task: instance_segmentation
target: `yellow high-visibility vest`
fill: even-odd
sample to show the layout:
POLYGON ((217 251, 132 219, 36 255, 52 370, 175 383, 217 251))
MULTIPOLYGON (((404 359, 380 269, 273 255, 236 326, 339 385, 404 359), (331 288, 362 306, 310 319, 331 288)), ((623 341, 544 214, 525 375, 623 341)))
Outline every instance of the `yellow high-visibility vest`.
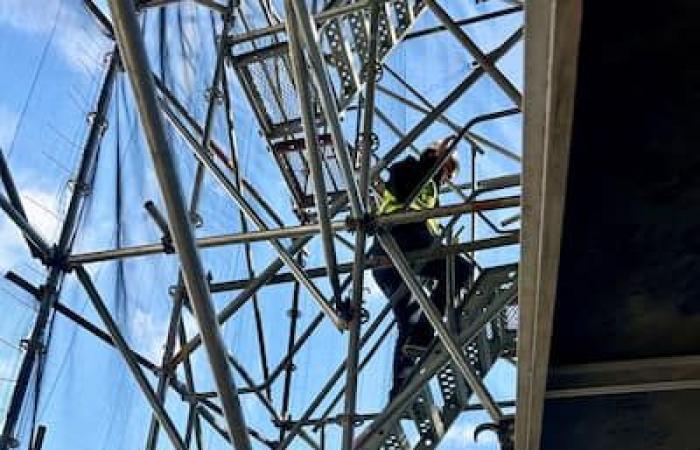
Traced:
MULTIPOLYGON (((436 183, 431 179, 421 190, 409 207, 409 209, 416 211, 435 208, 438 204, 438 191, 436 183)), ((391 193, 389 189, 385 189, 383 193, 382 200, 378 210, 379 215, 391 214, 400 210, 403 208, 403 204, 391 193)), ((436 218, 426 219, 426 224, 430 233, 436 236, 440 236, 439 224, 436 218)))

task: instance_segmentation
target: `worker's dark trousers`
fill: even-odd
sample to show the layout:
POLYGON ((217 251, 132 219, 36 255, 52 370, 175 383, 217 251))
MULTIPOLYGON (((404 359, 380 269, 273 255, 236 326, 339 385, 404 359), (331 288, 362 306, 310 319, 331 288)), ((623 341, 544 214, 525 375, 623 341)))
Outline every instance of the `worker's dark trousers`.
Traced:
MULTIPOLYGON (((417 345, 428 345, 433 336, 433 329, 424 315, 420 313, 420 308, 403 282, 398 272, 392 267, 373 269, 373 277, 388 300, 395 300, 392 308, 397 322, 398 336, 394 350, 393 367, 393 385, 390 395, 391 399, 399 392, 414 363, 414 359, 406 355, 402 350, 408 340, 417 345)), ((436 238, 430 233, 423 223, 398 226, 391 230, 392 235, 403 252, 408 252, 426 249, 432 246, 436 238)), ((424 280, 428 279, 438 281, 431 293, 430 300, 441 313, 445 311, 446 299, 446 259, 439 259, 416 266, 416 274, 424 280)), ((463 287, 468 287, 472 276, 473 267, 465 258, 459 256, 455 257, 455 285, 458 290, 463 287)), ((376 238, 370 253, 374 255, 386 255, 376 238)))

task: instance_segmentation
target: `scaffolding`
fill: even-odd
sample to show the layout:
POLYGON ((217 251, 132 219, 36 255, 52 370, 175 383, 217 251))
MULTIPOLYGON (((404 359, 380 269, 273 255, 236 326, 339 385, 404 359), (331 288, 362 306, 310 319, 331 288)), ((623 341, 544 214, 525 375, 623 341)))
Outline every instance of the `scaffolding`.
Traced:
POLYGON ((19 432, 20 416, 36 406, 28 397, 49 346, 53 316, 58 315, 118 352, 150 409, 151 420, 143 437, 144 448, 204 449, 205 427, 233 448, 394 449, 436 449, 462 412, 483 408, 503 450, 512 448, 513 402, 496 400, 483 380, 498 360, 517 361, 517 260, 503 265, 480 261, 480 253, 517 246, 520 177, 518 170, 479 176, 476 167, 483 158, 506 161, 502 166, 519 168, 519 152, 488 133, 495 129, 482 126, 505 120, 518 129, 523 99, 513 79, 521 75, 504 72, 498 62, 516 48, 523 35, 522 24, 504 34, 497 44, 480 43, 465 28, 507 18, 522 21, 522 3, 507 1, 474 2, 485 12, 456 20, 446 0, 387 0, 251 2, 200 0, 189 6, 209 13, 216 36, 204 43, 213 57, 209 66, 185 62, 207 79, 205 107, 197 112, 182 95, 182 86, 156 69, 145 17, 159 17, 161 54, 167 46, 165 12, 182 7, 176 0, 108 0, 108 7, 84 0, 85 10, 112 43, 58 239, 49 243, 32 224, 4 155, 0 165, 4 193, 0 195, 0 206, 21 232, 31 254, 48 272, 40 287, 11 270, 5 277, 39 304, 7 405, 0 442, 2 450, 20 446, 39 450, 53 432, 51 422, 19 432), (98 165, 106 163, 98 157, 117 97, 133 101, 162 200, 145 202, 146 219, 161 237, 153 242, 76 250, 73 245, 85 226, 81 220, 98 165), (394 266, 437 334, 431 345, 418 355, 418 363, 401 393, 377 411, 366 412, 358 391, 363 370, 377 360, 378 350, 388 347, 392 330, 391 299, 371 313, 365 298, 372 268, 394 266), (91 266, 126 261, 135 263, 176 255, 176 279, 158 287, 171 298, 160 361, 133 348, 91 266), (425 137, 446 132, 457 136, 449 152, 465 148, 464 165, 471 172, 443 189, 450 202, 431 210, 376 214, 385 169, 410 152, 419 152, 425 137), (392 65, 392 55, 414 42, 428 42, 439 35, 464 51, 456 85, 435 101, 392 65), (285 197, 291 201, 291 216, 280 212, 280 202, 255 187, 269 180, 245 176, 235 125, 243 103, 251 111, 285 197), (416 263, 439 259, 453 272, 454 256, 462 254, 477 262, 478 275, 463 302, 457 302, 453 274, 447 312, 436 310, 415 273, 416 263), (343 346, 339 365, 311 386, 312 397, 292 406, 299 355, 318 337, 332 334, 343 346), (403 253, 390 234, 391 226, 441 218, 444 245, 434 250, 403 253), (252 307, 259 368, 241 358, 224 339, 224 327, 252 307), (232 206, 238 231, 203 236, 201 224, 217 218, 199 207, 214 190, 232 206), (205 251, 243 247, 246 277, 216 281, 205 251), (497 92, 503 106, 454 117, 461 100, 486 78, 497 92), (261 290, 273 286, 288 286, 289 311, 285 319, 269 319, 261 311, 261 290), (61 301, 64 279, 76 280, 101 324, 61 301), (391 101, 417 118, 409 127, 382 110, 391 101), (270 349, 270 327, 287 329, 282 351, 270 349), (300 303, 305 296, 312 300, 316 314, 302 327, 300 303), (372 239, 379 240, 388 257, 373 257, 367 250, 372 239), (172 135, 176 135, 190 154, 176 153, 172 135), (183 157, 194 163, 194 173, 179 168, 183 157), (223 304, 213 296, 232 292, 236 295, 223 304), (185 315, 195 318, 195 334, 186 327, 185 315), (263 267, 255 250, 265 245, 263 267), (245 409, 256 409, 254 422, 247 419, 245 409), (308 260, 320 261, 320 266, 307 267, 308 260), (457 241, 465 228, 470 236, 457 241))

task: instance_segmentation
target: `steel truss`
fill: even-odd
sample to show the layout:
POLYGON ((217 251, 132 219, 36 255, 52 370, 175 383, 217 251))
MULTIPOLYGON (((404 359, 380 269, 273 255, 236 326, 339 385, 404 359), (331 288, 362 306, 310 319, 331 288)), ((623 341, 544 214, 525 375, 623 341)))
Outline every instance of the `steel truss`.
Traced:
MULTIPOLYGON (((176 449, 202 448, 202 421, 238 449, 252 448, 251 439, 273 449, 286 449, 299 439, 312 448, 375 449, 435 448, 461 411, 484 407, 500 431, 508 428, 510 417, 502 409, 513 404, 494 401, 482 379, 498 357, 514 353, 516 331, 505 322, 503 310, 516 303, 516 265, 483 269, 464 306, 455 304, 455 286, 449 286, 447 324, 429 300, 414 273, 417 264, 443 258, 450 273, 452 257, 518 243, 518 229, 502 229, 487 217, 487 211, 519 207, 519 196, 499 195, 499 191, 520 186, 518 175, 479 180, 473 170, 469 184, 448 186, 461 201, 427 211, 406 211, 377 217, 375 210, 380 172, 408 150, 419 151, 414 142, 433 124, 444 124, 458 134, 459 141, 470 145, 472 169, 478 155, 487 153, 518 161, 516 153, 471 128, 476 124, 519 113, 522 96, 496 64, 522 38, 522 27, 489 53, 484 51, 462 30, 464 26, 522 11, 522 5, 456 21, 444 8, 445 0, 361 0, 354 2, 333 1, 314 16, 302 0, 284 0, 285 21, 279 23, 269 1, 258 5, 268 19, 267 27, 250 29, 236 1, 225 4, 209 0, 195 2, 221 15, 221 34, 211 75, 211 94, 204 122, 199 124, 163 82, 151 72, 131 0, 109 0, 113 23, 89 0, 84 2, 115 41, 116 49, 106 72, 60 237, 54 246, 44 241, 28 220, 4 158, 0 158, 0 174, 7 195, 0 195, 0 206, 23 233, 30 251, 50 270, 46 282, 39 290, 12 272, 6 277, 35 296, 40 306, 6 416, 0 442, 2 450, 16 447, 15 430, 31 377, 42 354, 48 318, 53 310, 119 351, 154 413, 144 448, 156 449, 160 428, 176 449), (105 122, 108 107, 120 64, 131 82, 166 208, 165 216, 151 204, 147 210, 165 236, 163 242, 73 254, 72 244, 105 122), (368 324, 363 324, 363 277, 366 269, 394 265, 437 332, 438 340, 424 352, 406 387, 382 412, 357 412, 357 377, 389 335, 395 322, 386 324, 390 303, 368 324), (182 266, 171 293, 173 304, 162 361, 152 362, 129 347, 85 268, 90 263, 175 252, 182 266), (404 41, 444 32, 450 32, 475 62, 472 71, 441 101, 434 105, 389 67, 386 56, 404 41), (229 91, 232 72, 241 85, 290 191, 301 225, 287 225, 239 169, 231 113, 234 104, 229 91), (298 418, 289 419, 294 358, 326 318, 347 335, 347 357, 298 418), (259 312, 257 294, 263 286, 294 283, 287 355, 272 368, 266 354, 264 321, 259 312), (241 233, 194 238, 192 218, 197 217, 204 176, 212 176, 240 209, 241 233), (245 366, 223 346, 220 329, 249 299, 254 306, 264 380, 253 380, 245 366), (446 111, 484 76, 489 76, 512 102, 513 107, 460 121, 449 118, 446 111), (445 247, 403 255, 389 233, 391 226, 434 218, 450 218, 445 229, 445 247), (206 279, 198 248, 245 245, 248 278, 214 283, 206 279), (188 205, 164 133, 164 118, 179 132, 198 162, 188 205), (107 331, 93 324, 58 300, 65 275, 75 274, 107 331), (425 115, 405 135, 376 105, 380 94, 425 115), (280 433, 269 437, 247 425, 240 406, 241 395, 254 395, 280 433), (210 393, 196 391, 190 356, 203 343, 217 390, 210 393), (178 429, 164 402, 169 388, 190 404, 186 428, 178 429), (315 299, 321 311, 303 331, 297 325, 299 296, 304 290, 315 299), (268 242, 279 256, 260 272, 253 271, 250 243, 268 242), (319 235, 326 267, 304 268, 302 248, 319 235), (399 139, 384 155, 378 155, 373 135, 380 122, 399 139), (213 135, 213 116, 222 106, 230 123, 226 143, 218 143, 213 135), (471 215, 471 241, 455 244, 453 227, 463 215, 471 215), (377 78, 382 71, 393 75, 417 100, 400 95, 377 78), (182 318, 182 308, 189 308, 198 321, 199 335, 186 336, 182 318), (211 293, 238 290, 236 297, 218 312, 213 309, 211 293), (413 32, 412 26, 421 14, 432 14, 441 25, 413 32), (356 135, 349 137, 339 121, 352 110, 358 114, 356 135), (368 236, 379 239, 389 258, 367 255, 368 236), (401 425, 407 419, 416 423, 420 441, 411 445, 401 425), (476 219, 482 219, 497 236, 479 240, 475 236, 476 219), (325 426, 342 426, 342 442, 325 442, 325 426), (292 152, 311 179, 302 181, 283 151, 292 152), (427 382, 437 378, 444 404, 438 408, 427 382), (272 400, 271 386, 280 381, 284 386, 279 410, 272 400), (352 247, 352 261, 338 262, 337 244, 352 247), (324 293, 315 280, 327 278, 332 292, 324 293), (294 106, 282 97, 290 88, 296 96, 294 106), (244 387, 234 385, 233 371, 245 381, 244 387), (175 369, 184 365, 185 380, 179 380, 175 369), (157 375, 156 387, 150 383, 145 373, 157 375), (481 405, 468 404, 472 392, 481 405), (341 400, 343 413, 332 415, 341 400), (358 438, 356 428, 369 423, 358 438), (254 75, 256 64, 264 69, 254 75)), ((176 0, 137 1, 140 10, 170 7, 176 0)), ((503 449, 511 445, 508 433, 500 433, 503 449)))

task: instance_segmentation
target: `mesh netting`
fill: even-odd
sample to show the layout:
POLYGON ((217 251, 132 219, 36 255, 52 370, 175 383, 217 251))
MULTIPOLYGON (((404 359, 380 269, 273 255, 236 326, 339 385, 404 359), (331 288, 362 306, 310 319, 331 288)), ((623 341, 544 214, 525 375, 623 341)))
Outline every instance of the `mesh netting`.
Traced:
POLYGON ((281 57, 271 57, 259 62, 255 62, 245 66, 250 73, 264 109, 273 125, 289 122, 300 118, 300 114, 296 92, 287 69, 288 66, 281 57))

